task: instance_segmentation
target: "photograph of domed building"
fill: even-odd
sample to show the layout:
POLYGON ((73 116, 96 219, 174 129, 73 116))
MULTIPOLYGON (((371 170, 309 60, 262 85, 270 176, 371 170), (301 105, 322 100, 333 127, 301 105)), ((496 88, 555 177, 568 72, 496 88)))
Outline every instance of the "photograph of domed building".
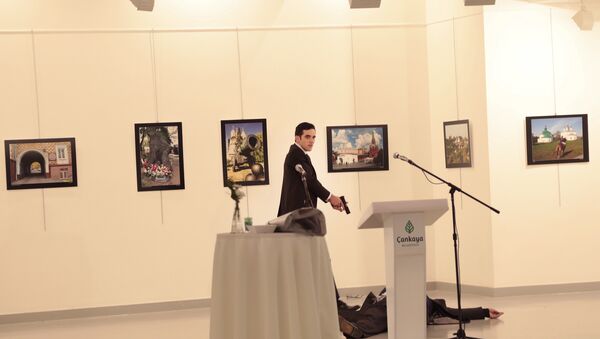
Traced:
POLYGON ((565 115, 561 116, 526 117, 527 130, 528 164, 542 164, 562 162, 584 162, 589 161, 588 152, 587 115, 565 115))
POLYGON ((544 129, 539 135, 537 139, 537 143, 550 143, 552 142, 554 138, 551 132, 549 131, 548 131, 547 127, 544 127, 544 129))
POLYGON ((40 139, 18 140, 5 140, 7 176, 7 189, 47 188, 54 187, 77 186, 76 162, 75 149, 75 138, 62 138, 58 139, 40 139))
POLYGON ((571 126, 570 125, 566 125, 560 133, 561 137, 565 138, 568 141, 574 141, 578 139, 577 131, 571 126))
POLYGON ((388 170, 387 133, 387 125, 365 125, 363 126, 333 126, 327 127, 328 167, 329 172, 360 171, 388 170))

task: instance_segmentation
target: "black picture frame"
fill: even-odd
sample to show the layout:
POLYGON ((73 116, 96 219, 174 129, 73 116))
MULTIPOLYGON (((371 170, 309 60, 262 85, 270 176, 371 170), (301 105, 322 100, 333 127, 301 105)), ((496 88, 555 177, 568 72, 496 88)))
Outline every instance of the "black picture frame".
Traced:
POLYGON ((449 121, 443 122, 444 134, 444 138, 445 164, 446 168, 465 168, 472 167, 472 163, 471 140, 470 135, 469 120, 457 120, 455 121, 449 121))
POLYGON ((267 120, 263 118, 260 119, 221 120, 221 129, 222 162, 223 184, 225 186, 228 179, 237 184, 245 186, 258 185, 269 185, 268 149, 267 126, 267 120))
POLYGON ((587 114, 574 114, 568 115, 532 116, 526 118, 527 161, 528 165, 583 162, 589 162, 588 127, 587 118, 587 114))
POLYGON ((388 134, 387 125, 382 124, 376 125, 358 125, 336 126, 327 126, 327 157, 328 172, 332 173, 339 172, 382 171, 389 170, 388 134))
POLYGON ((73 187, 77 185, 76 143, 74 137, 64 138, 29 139, 11 140, 5 140, 5 158, 7 190, 23 189, 46 188, 73 187))
POLYGON ((182 122, 161 122, 159 123, 134 123, 134 130, 136 161, 137 191, 143 191, 172 190, 185 189, 184 162, 182 126, 182 122))

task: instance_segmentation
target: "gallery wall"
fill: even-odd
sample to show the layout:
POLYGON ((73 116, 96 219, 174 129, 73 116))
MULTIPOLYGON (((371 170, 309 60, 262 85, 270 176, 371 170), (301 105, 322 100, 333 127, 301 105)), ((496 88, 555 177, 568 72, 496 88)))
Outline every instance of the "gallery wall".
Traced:
MULTIPOLYGON (((490 198, 484 85, 482 15, 472 8, 466 9, 456 3, 442 7, 418 1, 385 2, 380 10, 350 11, 346 2, 287 1, 279 4, 235 1, 218 3, 182 1, 168 6, 159 1, 154 13, 136 12, 126 0, 84 4, 74 0, 64 0, 51 6, 38 1, 10 1, 1 3, 0 66, 4 79, 0 84, 0 135, 5 139, 73 136, 77 141, 79 185, 73 188, 6 191, 4 180, 0 184, 0 264, 3 274, 0 283, 0 314, 4 314, 209 298, 215 235, 229 231, 233 204, 222 185, 220 134, 220 119, 267 118, 271 185, 247 187, 241 216, 252 216, 257 225, 275 216, 279 198, 283 159, 293 139, 293 129, 300 120, 315 122, 319 139, 311 156, 321 181, 336 194, 345 194, 353 211, 348 217, 322 204, 327 220, 327 239, 337 283, 341 287, 380 285, 384 283, 382 234, 380 230, 359 231, 355 228, 363 210, 373 201, 446 197, 446 187, 430 186, 419 172, 402 162, 390 161, 390 171, 327 174, 325 126, 388 123, 390 154, 397 150, 484 199, 490 198), (136 192, 133 123, 182 121, 186 189, 160 192, 136 192), (458 170, 444 168, 442 122, 459 118, 472 120, 474 168, 458 170)), ((493 276, 490 214, 462 198, 458 201, 464 281, 468 284, 490 286, 493 276)), ((448 214, 428 231, 428 281, 453 281, 449 218, 448 214)))
MULTIPOLYGON (((490 203, 489 178, 489 162, 486 107, 485 60, 483 41, 483 19, 481 15, 466 15, 428 25, 429 100, 430 104, 431 155, 433 171, 447 180, 462 188, 466 192, 486 203, 490 203), (468 119, 471 141, 471 167, 463 168, 446 168, 445 159, 443 122, 468 119)), ((461 273, 461 282, 467 285, 489 287, 493 280, 493 268, 491 228, 492 212, 466 196, 456 192, 455 197, 457 229, 459 238, 461 273)), ((455 272, 452 222, 451 213, 447 213, 434 227, 435 265, 436 278, 431 281, 455 283, 455 272)), ((448 185, 434 185, 434 197, 450 199, 448 185)))
POLYGON ((554 7, 526 4, 514 1, 502 1, 495 7, 486 9, 484 17, 488 112, 491 195, 492 200, 502 211, 502 216, 492 220, 494 271, 494 287, 590 283, 600 282, 600 269, 597 264, 597 240, 599 236, 596 193, 600 187, 597 151, 600 146, 597 135, 600 130, 600 100, 596 92, 600 71, 600 32, 596 26, 592 31, 580 31, 571 18, 579 8, 575 7, 554 7), (590 163, 555 164, 527 166, 525 116, 588 114, 590 163))
MULTIPOLYGON (((104 21, 85 20, 95 9, 104 14, 105 9, 79 6, 73 1, 47 8, 36 2, 12 2, 4 13, 17 14, 5 23, 7 31, 0 35, 3 73, 0 128, 3 139, 74 136, 77 140, 79 184, 76 188, 1 191, 2 246, 0 252, 2 314, 209 298, 215 234, 229 231, 233 204, 222 186, 219 120, 260 117, 268 118, 269 151, 271 185, 249 187, 241 214, 253 216, 255 223, 263 223, 275 216, 280 189, 282 161, 293 138, 293 128, 301 119, 317 123, 320 139, 312 155, 322 182, 334 192, 347 195, 354 212, 348 217, 325 208, 329 231, 328 242, 340 286, 363 286, 383 283, 383 257, 380 249, 381 231, 359 232, 355 230, 362 206, 376 198, 410 197, 410 183, 392 171, 362 175, 356 173, 326 174, 324 126, 361 123, 389 123, 390 131, 399 130, 409 112, 403 107, 382 105, 372 111, 355 92, 361 85, 352 78, 370 65, 365 39, 348 28, 250 29, 209 29, 151 32, 148 21, 161 20, 164 10, 136 27, 136 19, 150 14, 135 12, 129 3, 106 3, 117 15, 104 21), (133 122, 182 121, 186 182, 186 190, 140 193, 136 192, 133 122), (18 29, 40 29, 32 34, 18 29), (146 31, 135 31, 127 28, 144 27, 146 31)), ((413 40, 422 40, 423 29, 407 30, 379 28, 380 44, 392 40, 400 46, 370 46, 407 59, 406 46, 413 40)), ((395 103, 399 97, 411 101, 407 92, 389 92, 379 99, 395 103)), ((288 3, 282 8, 256 11, 275 16, 290 10, 299 3, 288 3)), ((390 134, 390 145, 406 144, 411 135, 390 134)), ((247 20, 240 16, 239 23, 272 24, 260 16, 247 20)), ((397 71, 403 76, 410 67, 407 61, 397 71)), ((346 23, 353 16, 344 9, 346 23)), ((230 14, 223 14, 225 24, 230 14)))

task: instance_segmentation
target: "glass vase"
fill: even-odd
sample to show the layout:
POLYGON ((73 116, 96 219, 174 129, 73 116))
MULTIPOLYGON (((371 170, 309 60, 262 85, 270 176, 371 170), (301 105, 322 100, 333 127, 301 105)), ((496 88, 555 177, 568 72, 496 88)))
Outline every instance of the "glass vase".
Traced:
POLYGON ((236 207, 233 214, 231 226, 231 233, 243 233, 245 232, 245 228, 244 224, 241 219, 239 205, 236 204, 236 207))

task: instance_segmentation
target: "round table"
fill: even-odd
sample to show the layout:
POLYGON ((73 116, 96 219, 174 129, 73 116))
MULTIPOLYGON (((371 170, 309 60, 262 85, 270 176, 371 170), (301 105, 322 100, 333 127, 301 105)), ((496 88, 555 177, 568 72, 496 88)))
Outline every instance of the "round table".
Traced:
POLYGON ((344 339, 339 329, 333 277, 330 258, 324 237, 284 233, 248 234, 218 234, 214 254, 211 306, 210 339, 344 339))

